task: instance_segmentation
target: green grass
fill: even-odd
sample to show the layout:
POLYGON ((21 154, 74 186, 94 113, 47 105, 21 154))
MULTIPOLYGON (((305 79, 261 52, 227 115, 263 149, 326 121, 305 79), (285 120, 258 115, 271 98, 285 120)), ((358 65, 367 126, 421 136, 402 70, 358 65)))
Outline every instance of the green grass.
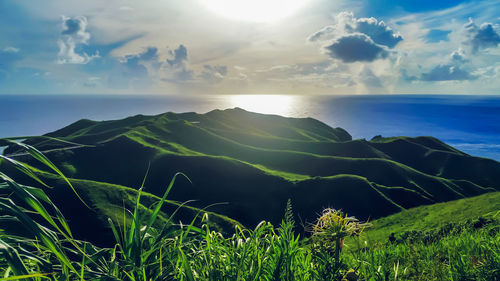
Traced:
POLYGON ((364 280, 499 280, 500 276, 500 244, 499 225, 498 220, 493 225, 477 230, 466 228, 457 233, 437 235, 430 243, 424 239, 414 239, 410 242, 382 243, 367 242, 361 241, 358 245, 354 243, 346 256, 346 263, 357 270, 357 275, 363 277, 364 280))
POLYGON ((474 197, 447 202, 413 208, 382 218, 372 221, 372 227, 363 234, 373 240, 382 241, 386 241, 391 233, 400 234, 411 231, 427 231, 436 230, 451 224, 455 224, 469 220, 474 220, 481 217, 486 218, 491 218, 493 217, 500 218, 500 192, 493 192, 474 197))
MULTIPOLYGON (((52 138, 28 138, 25 142, 43 150, 82 143, 90 144, 73 150, 49 152, 46 156, 30 146, 21 147, 31 155, 16 157, 19 162, 4 156, 0 164, 0 279, 63 280, 404 280, 499 280, 499 201, 500 164, 492 160, 472 157, 430 137, 377 138, 371 141, 351 140, 349 133, 309 118, 297 119, 251 113, 239 109, 188 114, 167 113, 155 116, 135 116, 120 120, 99 122, 82 120, 48 135, 71 143, 63 143, 52 138), (360 237, 343 239, 351 219, 323 231, 308 232, 307 228, 325 208, 340 209, 372 224, 360 237), (174 189, 169 183, 179 170, 185 172, 190 178, 176 177, 174 189), (395 242, 387 242, 393 232, 395 242)), ((11 144, 8 140, 0 140, 0 147, 11 144)), ((5 153, 16 152, 12 144, 5 153)))
POLYGON ((358 269, 358 274, 370 280, 498 280, 500 276, 500 192, 494 192, 470 198, 418 207, 403 211, 371 222, 371 227, 367 228, 359 237, 347 239, 348 251, 346 262, 352 267, 358 269), (389 237, 394 236, 394 242, 390 242, 389 237))
MULTIPOLYGON (((311 238, 303 239, 293 231, 296 227, 290 199, 286 205, 283 218, 278 227, 263 221, 253 229, 244 228, 236 223, 233 235, 225 235, 212 228, 210 221, 215 217, 199 210, 188 225, 176 224, 173 219, 175 211, 167 215, 161 211, 179 174, 175 174, 165 189, 162 197, 144 196, 142 183, 138 191, 120 187, 121 193, 112 195, 99 190, 99 183, 94 183, 92 191, 94 197, 80 193, 83 189, 76 187, 82 180, 71 180, 63 176, 50 160, 33 148, 26 146, 27 151, 59 176, 50 175, 8 158, 2 158, 34 181, 45 184, 45 180, 52 181, 64 181, 78 200, 91 199, 95 207, 96 197, 105 196, 110 201, 112 196, 135 202, 130 206, 124 204, 121 209, 124 215, 114 212, 100 214, 108 217, 109 228, 105 230, 113 235, 114 241, 111 247, 101 247, 74 237, 66 219, 46 192, 48 187, 41 189, 20 185, 5 174, 5 170, 0 171, 0 189, 11 195, 0 199, 0 211, 3 220, 21 224, 26 230, 21 233, 12 233, 9 228, 0 230, 0 276, 5 280, 263 280, 478 280, 498 280, 500 276, 500 224, 498 218, 498 192, 467 199, 416 208, 374 221, 372 230, 365 230, 366 225, 336 210, 326 209, 310 228, 311 238), (405 229, 392 243, 372 236, 392 230, 398 220, 405 229), (366 235, 344 240, 348 235, 355 235, 364 230, 366 235), (457 217, 458 210, 464 211, 457 217)), ((347 176, 349 180, 370 185, 363 177, 347 176)), ((345 179, 341 175, 328 180, 345 179)))
MULTIPOLYGON (((145 184, 145 192, 162 197, 164 184, 179 170, 190 176, 192 183, 180 179, 169 198, 179 202, 196 199, 191 205, 199 209, 213 204, 224 203, 210 208, 213 212, 233 218, 252 229, 263 219, 277 225, 281 220, 280 212, 284 207, 288 198, 292 199, 296 214, 304 221, 311 222, 324 207, 331 207, 348 211, 361 219, 375 219, 417 206, 459 199, 494 191, 500 188, 500 163, 491 160, 469 156, 431 137, 401 137, 367 140, 352 140, 348 133, 339 128, 332 128, 312 118, 290 118, 252 113, 240 109, 216 110, 205 114, 187 113, 167 113, 154 116, 135 116, 119 120, 97 122, 88 120, 79 121, 47 135, 73 142, 93 145, 72 150, 49 152, 46 156, 70 178, 82 181, 78 188, 91 191, 94 185, 102 186, 105 193, 112 194, 118 186, 138 189, 146 169, 150 165, 151 169, 145 184)), ((46 138, 29 138, 25 142, 43 150, 69 145, 46 138)), ((71 195, 62 183, 54 183, 57 189, 66 192, 57 194, 53 199, 62 207, 71 195)), ((47 169, 28 158, 23 156, 16 158, 40 169, 47 169)), ((69 208, 68 215, 70 221, 78 212, 69 208)), ((15 147, 9 147, 5 153, 15 152, 15 147)), ((77 228, 76 233, 88 236, 77 228)))

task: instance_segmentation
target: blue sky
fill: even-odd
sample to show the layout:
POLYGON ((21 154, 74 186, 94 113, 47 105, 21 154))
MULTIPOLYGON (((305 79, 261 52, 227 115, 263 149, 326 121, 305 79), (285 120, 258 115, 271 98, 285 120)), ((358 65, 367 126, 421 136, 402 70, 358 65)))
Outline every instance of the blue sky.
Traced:
POLYGON ((301 94, 305 95, 354 94, 500 94, 500 1, 421 1, 357 0, 353 1, 311 0, 296 1, 292 0, 234 0, 229 4, 223 0, 145 1, 116 0, 102 1, 57 1, 1 0, 0 5, 0 94, 129 94, 133 93, 202 95, 209 94, 301 94), (228 10, 235 3, 246 7, 242 10, 235 6, 228 10))

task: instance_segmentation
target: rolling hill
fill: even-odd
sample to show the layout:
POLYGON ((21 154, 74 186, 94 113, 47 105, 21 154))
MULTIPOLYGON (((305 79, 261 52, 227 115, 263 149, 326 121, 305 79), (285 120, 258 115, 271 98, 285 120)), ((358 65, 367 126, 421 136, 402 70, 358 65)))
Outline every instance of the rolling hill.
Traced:
POLYGON ((487 219, 495 219, 497 222, 500 218, 500 192, 493 192, 478 196, 429 205, 421 206, 402 211, 398 213, 385 217, 377 219, 371 222, 371 227, 366 229, 363 235, 375 241, 386 242, 391 233, 398 235, 408 232, 415 231, 424 232, 435 231, 448 225, 458 224, 479 219, 480 218, 487 219))
MULTIPOLYGON (((70 145, 45 139, 29 139, 25 142, 47 152, 47 156, 69 176, 79 182, 79 186, 94 197, 127 187, 138 189, 149 166, 149 173, 145 183, 145 191, 158 196, 162 196, 165 186, 176 172, 184 172, 193 182, 180 178, 168 198, 178 202, 194 200, 190 205, 199 208, 219 203, 226 203, 213 206, 209 210, 232 218, 252 228, 263 219, 276 223, 281 220, 287 199, 291 197, 294 210, 302 222, 311 222, 324 207, 332 207, 345 210, 350 214, 362 219, 383 217, 409 208, 464 198, 500 190, 500 163, 493 160, 470 156, 432 137, 376 137, 369 141, 362 139, 354 140, 343 128, 333 128, 313 118, 289 118, 273 115, 258 114, 237 108, 225 110, 215 110, 205 114, 189 113, 168 113, 152 116, 139 115, 119 120, 97 122, 84 119, 47 135, 60 139, 93 146, 66 148, 70 145)), ((36 166, 29 158, 21 155, 15 158, 36 166)), ((16 154, 16 148, 10 147, 3 154, 16 154)))

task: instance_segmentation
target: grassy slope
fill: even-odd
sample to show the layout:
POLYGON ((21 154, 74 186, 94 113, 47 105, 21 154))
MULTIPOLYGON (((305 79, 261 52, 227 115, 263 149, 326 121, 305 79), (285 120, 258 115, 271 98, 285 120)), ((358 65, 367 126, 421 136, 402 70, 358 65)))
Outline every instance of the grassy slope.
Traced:
MULTIPOLYGON (((80 179, 70 179, 71 183, 90 209, 86 207, 75 195, 65 181, 58 176, 32 168, 40 175, 44 182, 53 188, 44 190, 55 204, 69 220, 69 224, 77 239, 87 240, 105 247, 113 244, 114 240, 107 220, 109 217, 121 225, 124 219, 129 220, 130 213, 135 207, 138 190, 119 185, 80 179)), ((215 229, 224 233, 231 233, 236 225, 241 225, 237 221, 222 215, 213 212, 209 209, 204 210, 180 202, 167 199, 162 209, 160 220, 175 212, 174 221, 188 223, 195 218, 200 221, 202 213, 208 213, 210 226, 215 229)), ((148 192, 149 188, 145 187, 141 194, 140 208, 145 214, 150 213, 152 208, 161 198, 148 192)), ((35 186, 36 182, 16 172, 10 165, 0 164, 0 169, 6 172, 18 181, 35 186)), ((161 186, 161 193, 165 192, 170 179, 161 186)))
MULTIPOLYGON (((312 220, 322 207, 330 206, 343 209, 361 218, 376 218, 419 205, 458 199, 498 189, 500 181, 500 164, 492 160, 471 157, 431 137, 407 138, 379 138, 371 141, 351 140, 350 134, 339 128, 332 128, 312 118, 290 118, 252 113, 240 109, 216 110, 206 114, 186 113, 181 114, 167 113, 155 116, 135 116, 120 120, 100 122, 81 120, 48 135, 80 143, 98 145, 95 147, 53 152, 47 155, 73 177, 138 188, 147 167, 151 162, 151 172, 146 184, 152 194, 161 195, 163 187, 175 172, 183 171, 193 180, 193 186, 181 180, 170 197, 179 201, 198 199, 194 206, 203 207, 215 203, 226 202, 230 204, 214 207, 214 211, 229 215, 249 225, 253 225, 264 219, 278 223, 287 198, 292 198, 294 207, 304 220, 312 220)), ((29 140, 40 149, 54 148, 59 145, 49 141, 29 140)))
POLYGON ((416 207, 385 217, 372 221, 372 227, 366 230, 365 233, 370 239, 385 242, 391 233, 400 234, 407 231, 424 231, 435 230, 449 223, 454 224, 463 222, 467 220, 472 220, 480 217, 489 218, 493 217, 500 218, 500 192, 493 192, 477 196, 448 202, 416 207))

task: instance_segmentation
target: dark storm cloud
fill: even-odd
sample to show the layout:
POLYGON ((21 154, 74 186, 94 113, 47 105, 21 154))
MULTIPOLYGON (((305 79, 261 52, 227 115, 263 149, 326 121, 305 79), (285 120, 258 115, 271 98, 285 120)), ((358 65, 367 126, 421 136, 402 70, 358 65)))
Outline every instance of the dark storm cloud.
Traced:
POLYGON ((377 45, 369 36, 362 34, 350 34, 336 39, 324 48, 329 56, 340 60, 347 63, 356 62, 371 62, 377 59, 385 58, 390 54, 384 47, 377 45))

